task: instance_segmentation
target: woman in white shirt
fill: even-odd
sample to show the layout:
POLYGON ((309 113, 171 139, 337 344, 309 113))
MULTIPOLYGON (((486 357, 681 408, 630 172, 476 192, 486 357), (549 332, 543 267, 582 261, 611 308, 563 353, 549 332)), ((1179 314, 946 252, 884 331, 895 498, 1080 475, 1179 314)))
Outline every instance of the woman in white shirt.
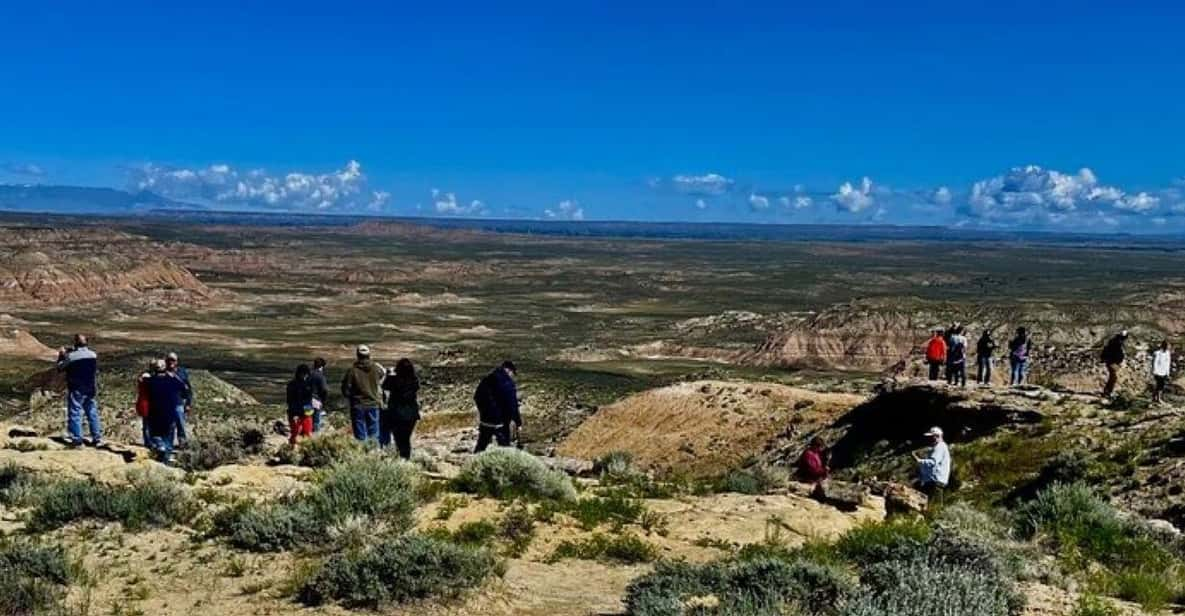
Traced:
POLYGON ((1171 369, 1171 355, 1168 341, 1163 341, 1153 355, 1154 397, 1154 402, 1159 403, 1163 401, 1162 397, 1167 384, 1171 369))

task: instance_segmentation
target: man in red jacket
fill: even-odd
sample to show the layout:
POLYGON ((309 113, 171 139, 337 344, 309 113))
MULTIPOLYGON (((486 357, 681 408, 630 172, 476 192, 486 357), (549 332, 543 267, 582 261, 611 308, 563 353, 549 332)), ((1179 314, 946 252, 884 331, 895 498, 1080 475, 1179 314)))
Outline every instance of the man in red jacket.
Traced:
POLYGON ((940 368, 945 364, 947 356, 947 344, 941 329, 935 329, 932 337, 928 342, 926 348, 926 360, 929 366, 929 380, 933 381, 938 380, 940 372, 940 368))
POLYGON ((801 455, 796 464, 797 470, 796 475, 799 481, 806 483, 818 483, 827 479, 829 475, 828 460, 828 454, 824 441, 817 436, 811 440, 806 449, 801 455))

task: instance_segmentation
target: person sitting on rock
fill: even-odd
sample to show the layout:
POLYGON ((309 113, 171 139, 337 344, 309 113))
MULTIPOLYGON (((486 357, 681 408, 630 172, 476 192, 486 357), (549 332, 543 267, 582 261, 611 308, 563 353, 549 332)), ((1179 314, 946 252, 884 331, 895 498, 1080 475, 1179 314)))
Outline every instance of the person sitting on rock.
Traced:
POLYGON ((103 445, 101 425, 97 400, 98 378, 98 365, 97 354, 89 348, 86 335, 76 334, 73 349, 63 348, 59 351, 57 365, 58 370, 65 372, 67 384, 67 429, 70 447, 77 447, 83 445, 82 430, 82 417, 85 415, 91 433, 91 445, 97 447, 103 445))
POLYGON ((949 482, 952 468, 952 461, 950 451, 944 440, 943 430, 936 425, 924 434, 930 441, 932 447, 928 455, 923 458, 913 454, 919 466, 919 488, 928 498, 928 507, 942 506, 944 492, 949 482))
POLYGON ((177 408, 184 404, 185 392, 186 388, 183 382, 167 371, 164 360, 157 360, 156 373, 148 380, 149 400, 149 429, 153 451, 160 461, 168 464, 172 462, 173 450, 173 440, 176 430, 177 408))
POLYGON ((929 367, 929 380, 934 381, 939 379, 940 368, 945 364, 947 353, 947 344, 943 334, 943 330, 937 328, 933 331, 933 335, 927 343, 925 356, 929 367))
POLYGON ((1026 378, 1028 361, 1030 356, 1032 341, 1025 327, 1019 327, 1015 336, 1009 343, 1010 381, 1011 386, 1023 385, 1026 378))
POLYGON ((300 364, 296 369, 294 377, 287 385, 286 390, 287 416, 289 423, 289 442, 294 446, 299 438, 312 436, 313 430, 313 417, 315 410, 312 403, 313 399, 313 389, 310 380, 311 370, 307 364, 300 364))
POLYGON ((796 477, 800 482, 817 484, 827 479, 829 475, 829 461, 830 455, 822 438, 817 436, 812 438, 808 445, 796 462, 796 477))
POLYGON ((1154 380, 1154 402, 1159 403, 1163 403, 1163 394, 1167 386, 1171 370, 1171 353, 1168 341, 1162 341, 1159 347, 1153 354, 1153 362, 1152 369, 1154 380))
POLYGON ((1128 337, 1128 331, 1124 330, 1110 339, 1103 348, 1100 357, 1106 368, 1108 374, 1102 395, 1107 398, 1113 394, 1118 380, 1118 372, 1125 359, 1125 343, 1128 337))

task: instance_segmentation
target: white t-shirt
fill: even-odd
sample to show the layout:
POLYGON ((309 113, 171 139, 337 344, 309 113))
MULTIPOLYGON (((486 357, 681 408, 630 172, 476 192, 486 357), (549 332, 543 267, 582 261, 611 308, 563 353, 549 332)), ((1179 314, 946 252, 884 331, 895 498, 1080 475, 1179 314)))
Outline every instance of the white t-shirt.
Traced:
POLYGON ((1165 377, 1169 376, 1171 369, 1171 351, 1158 349, 1154 352, 1153 361, 1153 374, 1156 376, 1165 377))

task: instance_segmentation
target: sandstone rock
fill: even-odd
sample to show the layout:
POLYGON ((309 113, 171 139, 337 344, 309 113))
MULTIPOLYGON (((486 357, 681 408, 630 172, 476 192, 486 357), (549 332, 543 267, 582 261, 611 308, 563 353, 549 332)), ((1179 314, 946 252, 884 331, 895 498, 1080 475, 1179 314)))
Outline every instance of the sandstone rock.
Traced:
POLYGON ((925 495, 913 488, 902 484, 891 482, 885 482, 881 488, 885 501, 885 508, 888 515, 901 514, 921 513, 925 511, 928 500, 925 495))

